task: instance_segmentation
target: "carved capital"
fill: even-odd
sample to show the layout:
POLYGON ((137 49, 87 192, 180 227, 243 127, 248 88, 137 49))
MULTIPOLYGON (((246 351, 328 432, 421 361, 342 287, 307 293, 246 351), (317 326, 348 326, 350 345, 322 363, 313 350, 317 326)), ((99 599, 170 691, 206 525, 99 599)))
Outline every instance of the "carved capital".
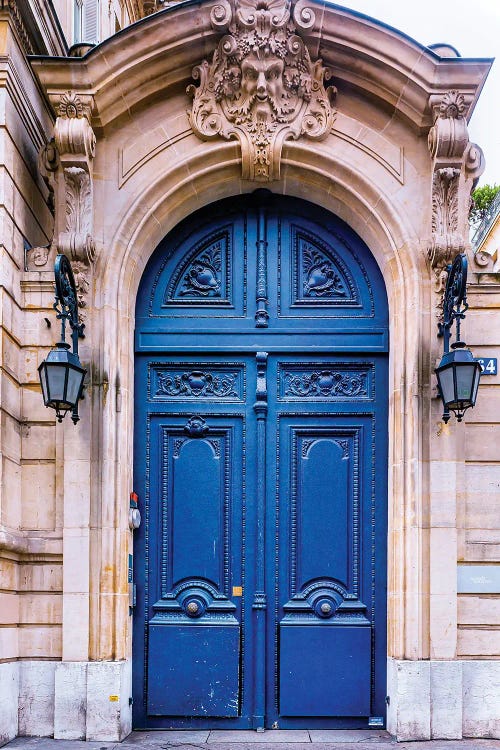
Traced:
POLYGON ((81 155, 90 161, 95 155, 95 135, 90 123, 93 99, 88 95, 83 95, 69 91, 56 98, 50 97, 57 114, 54 132, 55 142, 60 155, 81 155))
POLYGON ((221 38, 210 62, 205 60, 193 70, 193 78, 199 81, 199 86, 188 86, 188 94, 193 97, 192 110, 188 113, 191 126, 196 135, 204 140, 220 137, 227 139, 236 137, 241 144, 243 178, 255 181, 268 182, 279 178, 282 146, 285 140, 305 137, 319 139, 327 136, 332 126, 335 113, 332 103, 334 90, 324 84, 331 76, 320 60, 313 62, 298 30, 311 28, 315 21, 314 14, 301 0, 295 4, 291 17, 290 4, 285 0, 241 0, 234 9, 226 0, 222 0, 211 10, 211 23, 216 30, 227 33, 221 38))
POLYGON ((468 108, 463 94, 455 90, 447 92, 441 99, 436 101, 436 97, 431 97, 431 106, 433 110, 435 122, 429 133, 428 142, 430 152, 432 157, 438 159, 443 157, 447 159, 454 158, 461 159, 468 144, 468 138, 467 123, 465 117, 468 108))

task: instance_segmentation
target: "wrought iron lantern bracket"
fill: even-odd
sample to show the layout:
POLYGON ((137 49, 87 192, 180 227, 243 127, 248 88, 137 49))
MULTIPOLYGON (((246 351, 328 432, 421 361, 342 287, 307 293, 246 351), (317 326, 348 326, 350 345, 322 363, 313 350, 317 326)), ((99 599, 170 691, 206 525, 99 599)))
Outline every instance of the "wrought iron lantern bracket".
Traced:
POLYGON ((59 254, 56 258, 54 269, 55 281, 55 300, 53 306, 57 319, 61 321, 61 339, 38 368, 45 406, 55 408, 58 421, 61 422, 67 412, 71 410, 72 420, 75 424, 79 421, 78 404, 82 397, 83 383, 86 371, 81 365, 78 355, 78 339, 84 337, 84 324, 79 322, 76 286, 70 263, 65 255, 59 254), (72 350, 70 352, 70 344, 66 342, 66 323, 71 328, 72 350))
POLYGON ((475 405, 481 369, 480 365, 461 339, 461 321, 465 319, 465 314, 469 307, 466 295, 467 273, 467 259, 465 254, 461 253, 456 256, 452 264, 447 266, 447 281, 443 301, 443 321, 439 325, 439 331, 438 335, 443 337, 444 351, 440 364, 435 371, 437 376, 439 393, 444 404, 443 420, 446 424, 450 418, 450 411, 454 412, 458 421, 462 421, 465 410, 475 405), (456 325, 456 341, 450 344, 452 324, 456 325))
POLYGON ((59 254, 56 258, 54 269, 56 293, 53 308, 56 312, 57 319, 61 320, 61 340, 65 343, 65 332, 66 320, 69 324, 72 332, 73 353, 78 355, 78 339, 85 337, 84 332, 85 324, 79 322, 78 309, 78 303, 75 280, 70 263, 65 255, 59 254))

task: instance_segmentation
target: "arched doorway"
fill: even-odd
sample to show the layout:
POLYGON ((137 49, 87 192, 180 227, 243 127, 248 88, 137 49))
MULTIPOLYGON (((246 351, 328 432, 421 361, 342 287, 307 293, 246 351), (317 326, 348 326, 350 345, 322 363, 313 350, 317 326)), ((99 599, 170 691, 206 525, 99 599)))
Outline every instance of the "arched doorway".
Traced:
POLYGON ((365 245, 343 221, 307 202, 259 191, 252 195, 221 201, 195 213, 168 235, 150 259, 140 285, 136 308, 135 483, 143 510, 143 523, 135 537, 135 574, 137 601, 134 617, 134 727, 184 727, 366 727, 374 717, 384 720, 386 676, 387 390, 388 315, 385 288, 379 268, 365 245))

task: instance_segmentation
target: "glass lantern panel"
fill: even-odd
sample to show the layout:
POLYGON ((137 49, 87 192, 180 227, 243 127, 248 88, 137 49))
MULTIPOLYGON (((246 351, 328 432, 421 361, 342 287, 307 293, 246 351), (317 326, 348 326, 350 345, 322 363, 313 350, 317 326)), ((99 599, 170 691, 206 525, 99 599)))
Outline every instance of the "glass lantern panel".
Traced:
POLYGON ((68 373, 68 380, 66 400, 73 405, 77 403, 78 398, 83 377, 83 373, 79 370, 71 367, 68 373))
POLYGON ((479 383, 480 381, 481 370, 479 366, 476 366, 474 378, 474 382, 472 390, 471 399, 471 403, 473 407, 476 401, 479 383))
POLYGON ((464 364, 456 368, 457 394, 457 401, 470 403, 474 381, 475 369, 475 362, 470 364, 464 364))
POLYGON ((453 368, 454 367, 450 366, 440 371, 438 376, 441 389, 442 393, 443 400, 445 404, 452 403, 455 399, 455 393, 453 373, 453 368))
POLYGON ((44 404, 47 405, 49 397, 48 398, 47 381, 47 372, 46 367, 44 362, 39 371, 40 382, 43 396, 44 404))
POLYGON ((67 371, 68 369, 66 364, 55 364, 47 363, 48 396, 51 402, 66 401, 67 371))

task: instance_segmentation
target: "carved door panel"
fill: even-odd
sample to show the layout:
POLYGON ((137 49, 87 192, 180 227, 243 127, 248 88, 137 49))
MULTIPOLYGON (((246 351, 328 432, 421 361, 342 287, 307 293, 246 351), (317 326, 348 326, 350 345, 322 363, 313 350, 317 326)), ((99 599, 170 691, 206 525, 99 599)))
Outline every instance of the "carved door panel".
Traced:
POLYGON ((371 716, 384 717, 386 641, 385 609, 387 392, 387 307, 381 275, 367 248, 342 222, 308 204, 259 192, 256 196, 218 203, 185 222, 160 245, 148 264, 138 295, 136 343, 135 484, 143 510, 143 523, 134 540, 137 605, 134 617, 134 725, 138 727, 366 727, 371 716))

